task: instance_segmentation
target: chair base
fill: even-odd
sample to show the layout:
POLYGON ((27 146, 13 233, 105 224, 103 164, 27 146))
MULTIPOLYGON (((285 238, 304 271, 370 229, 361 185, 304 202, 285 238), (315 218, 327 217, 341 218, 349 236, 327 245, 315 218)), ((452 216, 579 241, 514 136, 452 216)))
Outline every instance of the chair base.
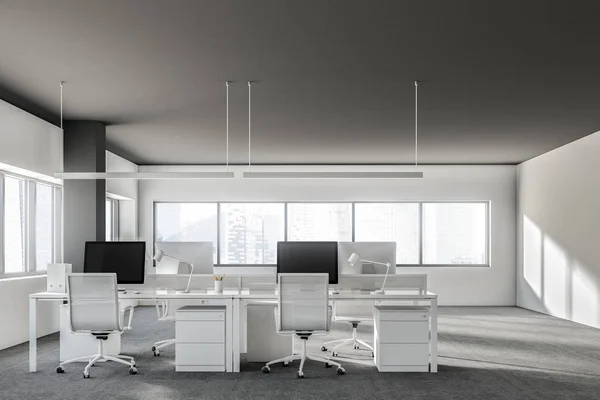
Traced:
POLYGON ((168 340, 163 340, 155 342, 151 349, 153 352, 155 357, 156 356, 160 356, 160 349, 161 349, 168 346, 173 345, 176 343, 176 339, 166 339, 168 340))
POLYGON ((321 349, 323 351, 328 351, 327 346, 333 344, 338 343, 332 348, 331 353, 334 358, 338 356, 337 350, 341 347, 352 344, 354 349, 358 349, 361 347, 371 350, 371 355, 374 356, 373 352, 374 350, 372 346, 366 342, 362 340, 358 339, 357 328, 358 323, 353 323, 353 329, 351 338, 343 339, 339 339, 326 342, 321 349))
POLYGON ((271 361, 265 364, 265 365, 262 369, 263 372, 266 373, 270 372, 270 366, 274 364, 281 363, 285 366, 288 366, 292 361, 300 360, 300 364, 299 369, 297 372, 297 378, 304 378, 304 372, 303 370, 306 359, 324 363, 327 368, 334 366, 336 366, 338 375, 342 375, 345 374, 345 369, 341 365, 341 364, 326 358, 318 356, 307 355, 306 343, 308 338, 302 338, 302 352, 299 354, 293 354, 286 357, 271 361))
POLYGON ((56 370, 59 373, 63 373, 65 365, 77 362, 83 362, 87 361, 88 363, 84 369, 83 374, 84 378, 90 378, 90 370, 96 363, 106 361, 112 361, 129 366, 129 374, 136 374, 137 372, 136 364, 134 358, 126 355, 111 356, 104 353, 103 340, 104 339, 98 338, 98 353, 93 355, 86 356, 64 361, 60 363, 56 370))

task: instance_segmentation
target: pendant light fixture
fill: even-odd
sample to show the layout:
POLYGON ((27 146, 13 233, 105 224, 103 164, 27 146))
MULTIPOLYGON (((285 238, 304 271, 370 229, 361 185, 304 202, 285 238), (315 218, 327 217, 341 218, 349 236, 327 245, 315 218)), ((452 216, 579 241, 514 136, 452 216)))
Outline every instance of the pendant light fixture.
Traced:
MULTIPOLYGON (((109 179, 141 179, 145 180, 168 179, 191 179, 195 180, 208 179, 235 179, 234 173, 229 171, 229 85, 232 81, 225 81, 226 89, 226 167, 226 171, 222 172, 122 172, 69 172, 55 173, 55 178, 66 180, 86 180, 109 179)), ((60 106, 61 122, 61 129, 63 129, 63 89, 64 81, 61 81, 60 88, 60 92, 61 102, 60 106)))
POLYGON ((423 172, 417 171, 418 165, 418 81, 414 81, 415 87, 415 171, 397 172, 308 172, 287 172, 283 171, 279 172, 252 172, 250 160, 251 132, 251 81, 248 82, 249 90, 249 166, 248 172, 243 173, 243 179, 418 179, 423 178, 423 172))

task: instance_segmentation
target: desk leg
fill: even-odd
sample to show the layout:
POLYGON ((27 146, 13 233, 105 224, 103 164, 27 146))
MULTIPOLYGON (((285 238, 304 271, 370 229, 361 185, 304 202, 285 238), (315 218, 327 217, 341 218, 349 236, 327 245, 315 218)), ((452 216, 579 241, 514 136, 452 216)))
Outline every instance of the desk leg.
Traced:
POLYGON ((37 304, 37 300, 34 298, 30 298, 29 301, 29 372, 36 372, 37 368, 37 304))
POLYGON ((430 344, 430 373, 438 373, 437 351, 438 353, 438 314, 437 299, 431 299, 430 316, 431 319, 430 324, 431 333, 430 344))
POLYGON ((241 332, 241 322, 240 318, 241 312, 241 307, 243 307, 243 303, 241 299, 233 299, 233 325, 233 337, 232 356, 233 360, 232 371, 235 372, 240 372, 240 364, 241 332))
POLYGON ((233 372, 233 348, 235 327, 233 323, 233 317, 234 309, 233 305, 234 301, 233 299, 227 299, 226 302, 226 369, 225 367, 226 372, 233 372))

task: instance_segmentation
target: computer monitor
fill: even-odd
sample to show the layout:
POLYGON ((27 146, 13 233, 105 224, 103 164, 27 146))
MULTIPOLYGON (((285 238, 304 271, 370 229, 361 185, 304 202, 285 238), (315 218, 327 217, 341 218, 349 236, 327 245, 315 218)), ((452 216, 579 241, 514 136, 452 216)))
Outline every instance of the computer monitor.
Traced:
POLYGON ((277 273, 329 273, 329 284, 338 284, 338 242, 278 242, 277 249, 277 273))
POLYGON ((384 265, 365 263, 360 262, 353 266, 347 261, 353 253, 357 254, 361 259, 390 264, 389 274, 396 274, 396 250, 397 244, 394 242, 339 242, 338 249, 338 254, 339 270, 340 274, 385 274, 387 269, 384 265))
POLYGON ((146 243, 142 241, 140 242, 85 242, 84 273, 117 273, 117 284, 143 284, 145 276, 146 248, 146 243))
MULTIPOLYGON (((213 274, 213 255, 214 247, 213 242, 155 242, 156 249, 164 251, 164 257, 159 264, 167 263, 173 266, 173 257, 183 262, 194 265, 193 274, 213 274)), ((179 262, 175 262, 176 267, 173 273, 178 273, 189 274, 189 270, 185 271, 178 270, 179 262)))

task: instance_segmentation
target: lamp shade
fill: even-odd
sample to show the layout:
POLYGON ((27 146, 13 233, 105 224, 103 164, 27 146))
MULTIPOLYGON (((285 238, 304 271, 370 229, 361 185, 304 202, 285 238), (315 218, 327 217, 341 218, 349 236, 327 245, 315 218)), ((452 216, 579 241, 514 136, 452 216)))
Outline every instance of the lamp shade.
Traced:
POLYGON ((348 260, 349 263, 353 266, 355 266, 360 260, 360 256, 355 253, 353 253, 348 260))
POLYGON ((164 255, 164 252, 162 250, 158 249, 155 254, 153 258, 155 261, 160 262, 162 259, 164 255))

